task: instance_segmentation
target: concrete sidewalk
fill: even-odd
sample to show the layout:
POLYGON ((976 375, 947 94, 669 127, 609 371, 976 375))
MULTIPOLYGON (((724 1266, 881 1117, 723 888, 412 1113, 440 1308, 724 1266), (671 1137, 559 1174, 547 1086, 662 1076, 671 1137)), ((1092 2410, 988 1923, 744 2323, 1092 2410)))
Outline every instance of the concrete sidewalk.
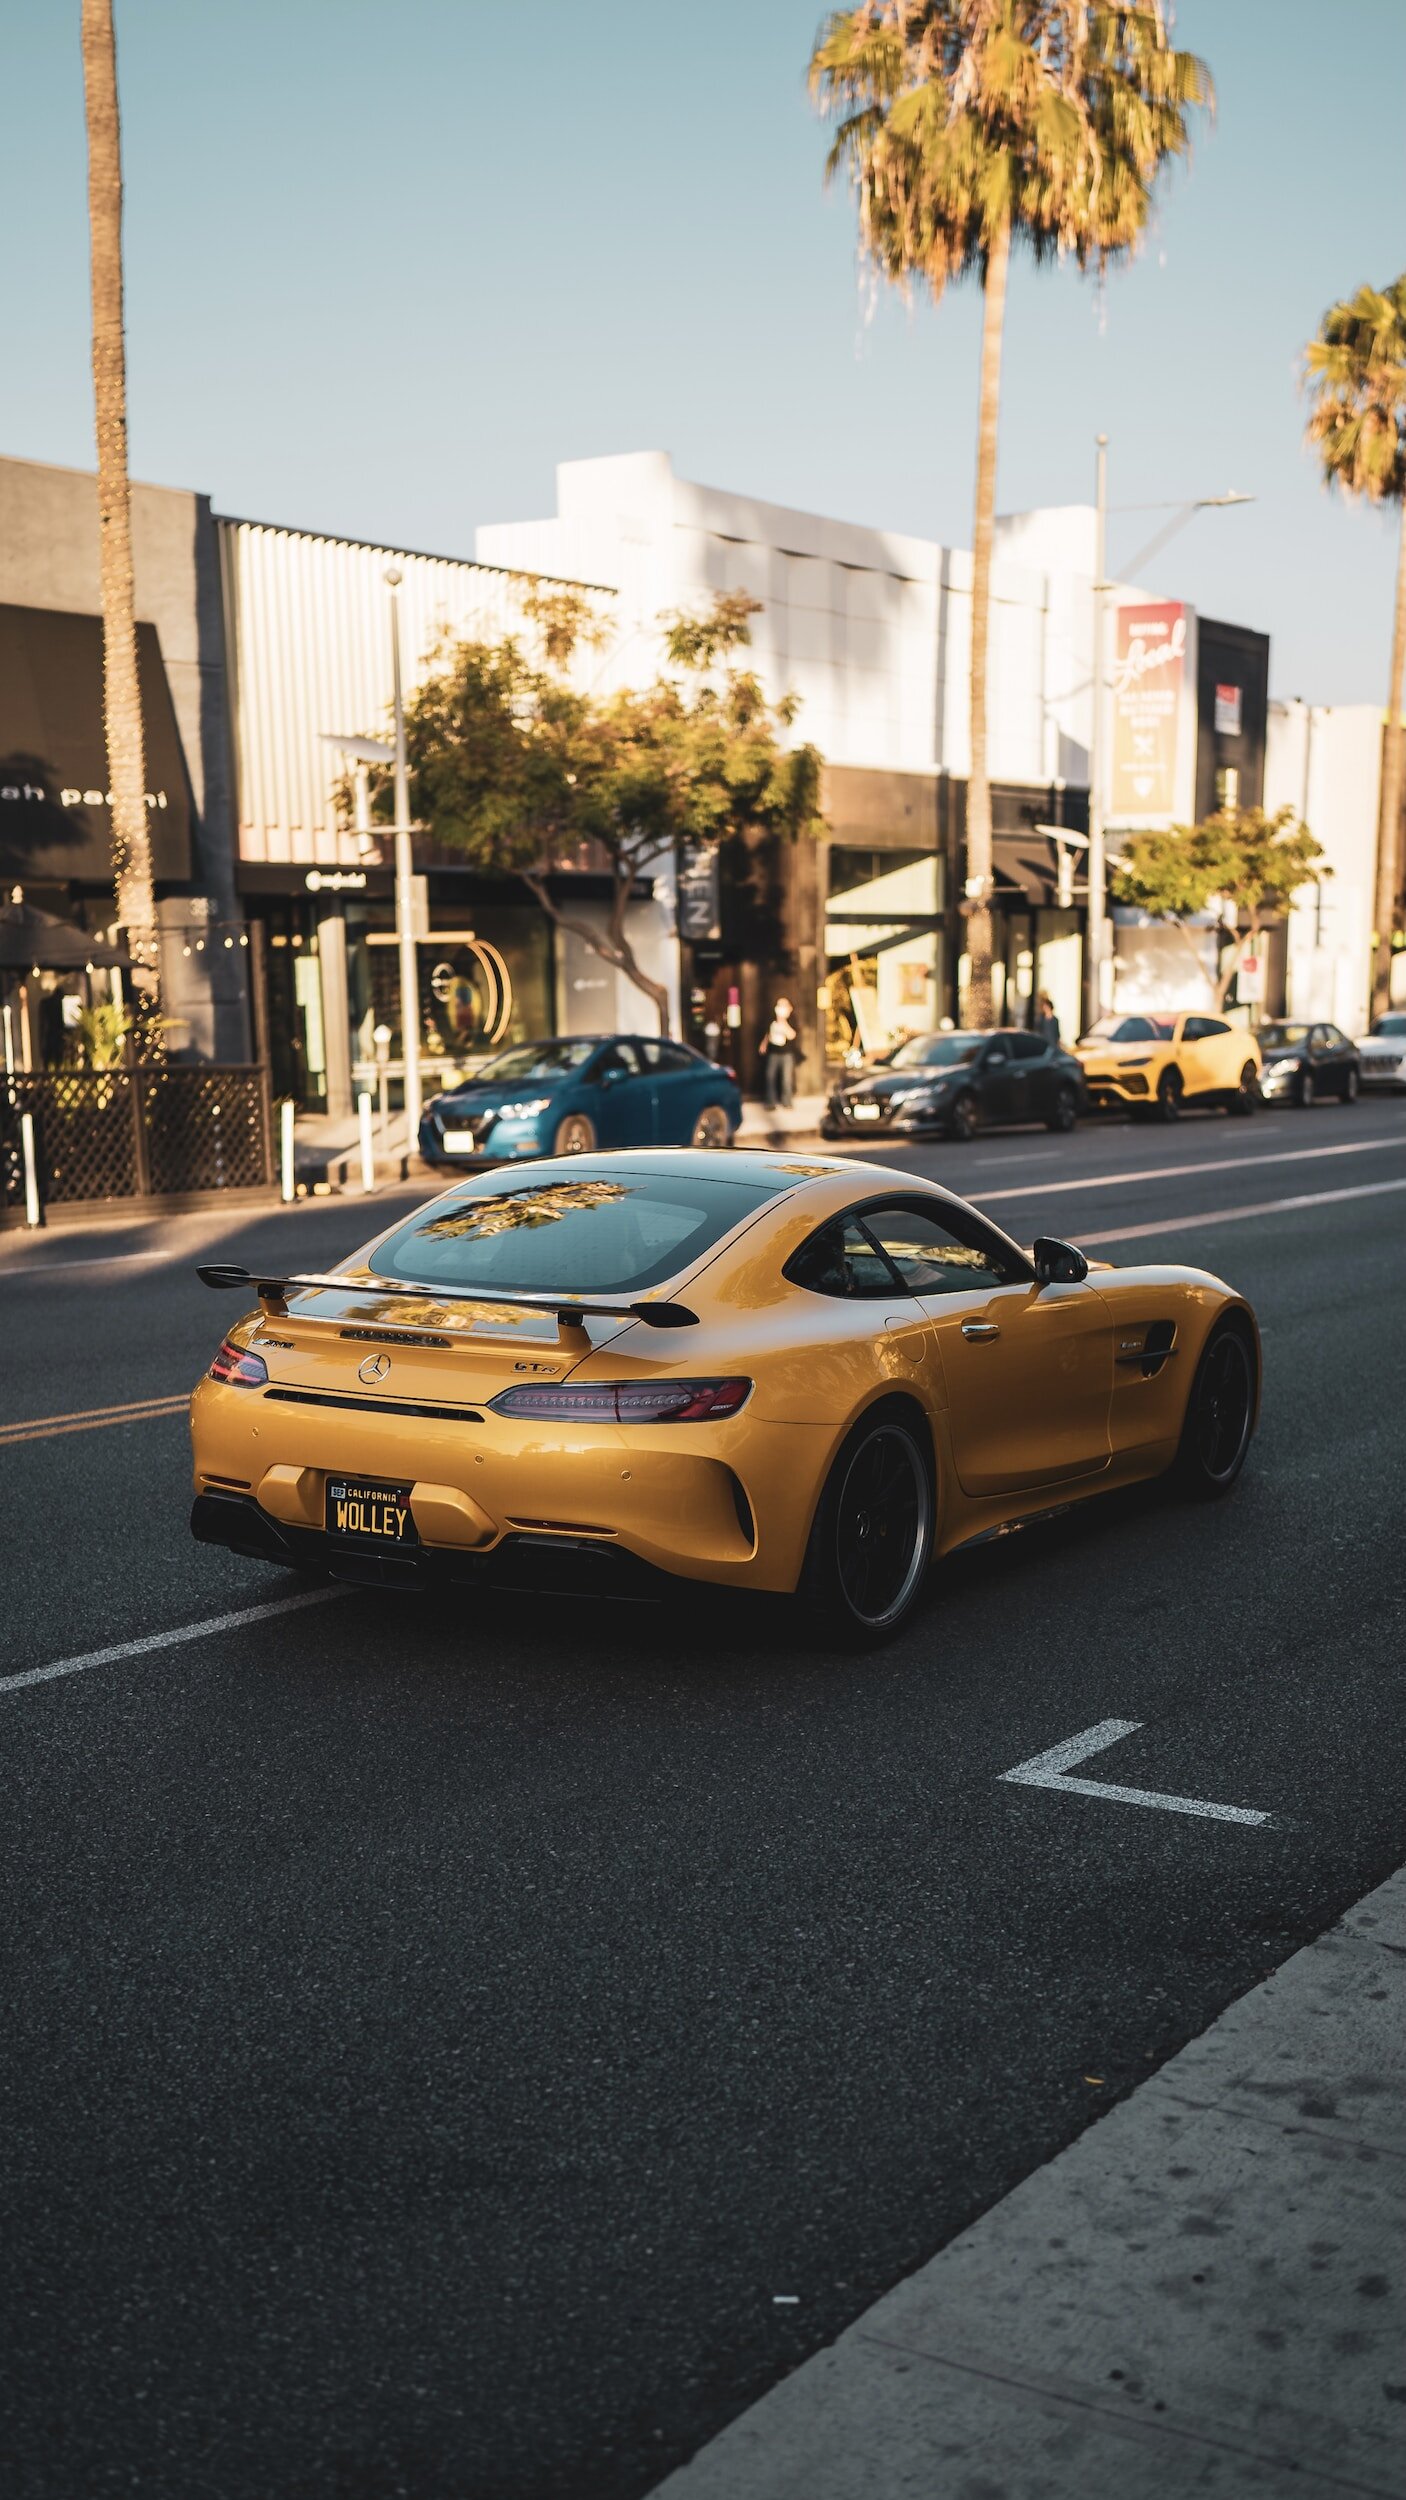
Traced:
POLYGON ((657 2500, 1176 2500, 1284 2500, 1345 2494, 1400 2500, 1406 2479, 1406 1869, 1239 2002, 1160 2071, 661 2484, 657 2500))

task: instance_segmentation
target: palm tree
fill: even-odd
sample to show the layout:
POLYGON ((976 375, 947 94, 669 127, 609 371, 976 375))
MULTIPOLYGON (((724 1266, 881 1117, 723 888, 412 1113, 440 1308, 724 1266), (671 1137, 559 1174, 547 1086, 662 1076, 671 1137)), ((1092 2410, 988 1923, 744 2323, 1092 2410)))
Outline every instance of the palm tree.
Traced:
POLYGON ((88 145, 92 328, 104 662, 104 710, 117 919, 127 936, 139 990, 149 1007, 156 1004, 159 962, 138 671, 128 472, 121 223, 122 179, 112 0, 82 0, 81 35, 88 145))
POLYGON ((1318 448, 1326 485, 1376 504, 1395 502, 1400 508, 1399 546, 1379 818, 1371 1002, 1374 1015, 1388 1004, 1391 940, 1399 889, 1398 845, 1406 753, 1406 726, 1403 722, 1403 677, 1406 673, 1406 276, 1382 291, 1366 286, 1329 309, 1306 353, 1307 382, 1314 401, 1306 438, 1318 448))
POLYGON ((861 253, 878 273, 903 289, 923 285, 936 302, 949 284, 974 275, 984 296, 973 554, 969 790, 967 820, 969 1018, 979 1025, 991 1020, 992 815, 987 748, 987 667, 1002 346, 1010 252, 1022 240, 1039 261, 1068 253, 1100 269, 1135 250, 1147 224, 1155 179, 1166 158, 1188 152, 1191 109, 1214 104, 1211 76, 1200 59, 1171 46, 1162 0, 1107 6, 1099 0, 864 0, 829 17, 809 65, 812 93, 838 126, 826 172, 846 165, 857 197, 861 253))

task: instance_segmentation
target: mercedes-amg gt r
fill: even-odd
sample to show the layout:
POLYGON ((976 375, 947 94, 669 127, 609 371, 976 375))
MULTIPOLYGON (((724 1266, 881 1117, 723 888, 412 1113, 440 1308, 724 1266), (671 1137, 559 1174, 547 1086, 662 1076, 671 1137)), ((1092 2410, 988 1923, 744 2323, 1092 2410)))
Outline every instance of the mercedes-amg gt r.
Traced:
POLYGON ((933 1558, 1109 1488, 1170 1472, 1195 1496, 1227 1493, 1243 1466, 1257 1414, 1261 1349, 1245 1300, 1208 1273, 1162 1264, 1109 1269, 1057 1240, 1021 1247, 952 1193, 908 1174, 834 1159, 653 1150, 482 1170, 394 1225, 333 1273, 255 1275, 240 1267, 202 1266, 203 1279, 255 1303, 228 1333, 192 1400, 196 1537, 303 1569, 395 1586, 498 1576, 539 1585, 565 1557, 577 1568, 801 1593, 829 1638, 878 1640, 909 1617, 933 1558))

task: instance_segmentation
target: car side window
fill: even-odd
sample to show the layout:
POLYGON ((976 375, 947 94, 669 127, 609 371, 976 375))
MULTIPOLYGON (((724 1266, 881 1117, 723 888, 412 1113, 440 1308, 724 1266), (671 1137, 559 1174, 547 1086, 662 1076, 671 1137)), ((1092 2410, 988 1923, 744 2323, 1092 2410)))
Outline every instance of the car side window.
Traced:
POLYGON ((1332 1048, 1332 1038, 1331 1029, 1324 1025, 1314 1025, 1310 1035, 1310 1046, 1314 1049, 1332 1048))
POLYGON ((1326 1025, 1324 1029, 1325 1038, 1330 1047, 1337 1049, 1350 1047, 1347 1038, 1340 1029, 1332 1025, 1326 1025))
POLYGON ((829 1225, 796 1252, 783 1271, 789 1282, 835 1298, 855 1299, 892 1298, 901 1289, 880 1249, 861 1224, 852 1219, 829 1225))
POLYGON ((641 1043, 640 1047, 648 1065, 663 1073, 697 1072, 701 1064, 694 1053, 671 1041, 641 1043))
POLYGON ((628 1041, 620 1041, 611 1044, 601 1052, 591 1073, 599 1082, 610 1070, 617 1069, 632 1077, 641 1073, 641 1061, 635 1045, 628 1041))
POLYGON ((1194 1041, 1211 1037, 1229 1030, 1227 1025, 1214 1019, 1203 1017, 1187 1017, 1183 1029, 1183 1040, 1194 1041))
POLYGON ((1016 1061, 1028 1061, 1041 1058, 1045 1055, 1047 1046, 1044 1040, 1037 1034, 1026 1032, 1016 1032, 1011 1039, 1011 1048, 1016 1061))
POLYGON ((927 1209, 901 1205, 866 1210, 862 1221, 911 1292, 929 1294, 991 1288, 1024 1280, 1024 1272, 997 1240, 986 1234, 978 1219, 948 1225, 927 1209))

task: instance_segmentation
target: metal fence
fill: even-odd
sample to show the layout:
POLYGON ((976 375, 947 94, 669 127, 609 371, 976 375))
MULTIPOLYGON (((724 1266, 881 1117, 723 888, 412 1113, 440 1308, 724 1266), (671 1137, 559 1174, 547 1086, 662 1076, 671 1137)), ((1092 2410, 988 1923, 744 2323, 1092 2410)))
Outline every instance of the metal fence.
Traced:
POLYGON ((106 1070, 0 1074, 0 1221, 25 1206, 23 1120, 32 1119, 39 1205, 101 1204, 264 1186, 274 1179, 272 1128, 267 1070, 249 1066, 157 1065, 106 1070))

